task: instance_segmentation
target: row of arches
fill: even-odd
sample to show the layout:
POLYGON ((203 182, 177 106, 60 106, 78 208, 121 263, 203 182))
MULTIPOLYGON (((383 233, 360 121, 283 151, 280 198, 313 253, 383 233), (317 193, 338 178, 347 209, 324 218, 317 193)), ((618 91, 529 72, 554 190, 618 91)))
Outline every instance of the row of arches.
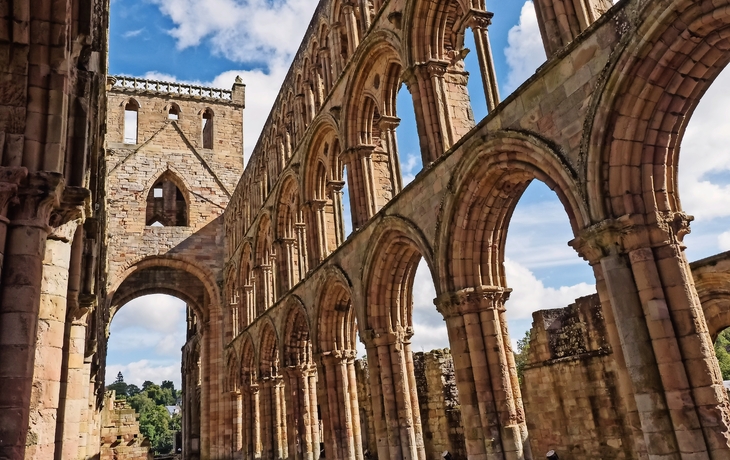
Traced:
MULTIPOLYGON (((227 220, 231 254, 242 242, 239 236, 248 232, 260 210, 281 187, 288 170, 305 169, 300 185, 302 205, 314 207, 338 201, 337 193, 347 183, 353 228, 357 229, 403 188, 395 131, 400 122, 396 110, 396 96, 403 83, 407 86, 413 101, 423 165, 430 165, 475 124, 466 86, 468 73, 464 71, 464 32, 469 27, 481 39, 477 41, 482 79, 485 88, 490 88, 489 109, 493 110, 499 100, 486 31, 487 23, 476 19, 490 17, 482 4, 467 5, 451 0, 445 10, 433 11, 434 5, 419 2, 410 13, 415 23, 406 28, 401 13, 387 19, 397 23, 396 31, 374 30, 372 20, 386 20, 376 15, 381 2, 367 2, 361 5, 343 3, 337 0, 314 19, 316 33, 308 34, 284 83, 231 202, 227 220), (344 87, 347 97, 330 97, 336 87, 344 87), (354 78, 341 78, 346 72, 354 78), (402 30, 412 30, 410 37, 402 30), (414 55, 411 45, 418 45, 414 55), (322 167, 315 159, 321 157, 322 167)), ((335 235, 318 235, 323 254, 328 251, 324 243, 339 244, 344 237, 340 223, 335 219, 335 235)), ((332 204, 331 214, 342 214, 332 204)))
MULTIPOLYGON (((123 126, 123 144, 139 144, 139 123, 145 121, 144 119, 140 120, 139 115, 141 107, 140 103, 134 98, 130 98, 122 104, 124 109, 123 126)), ((211 108, 206 108, 197 113, 200 120, 200 131, 201 135, 200 140, 202 148, 207 149, 212 149, 214 144, 214 131, 213 126, 214 113, 211 108)), ((163 107, 163 110, 168 120, 180 120, 182 116, 182 112, 178 104, 173 101, 163 107)))
MULTIPOLYGON (((435 240, 429 240, 415 223, 393 216, 383 217, 369 236, 367 247, 358 246, 363 256, 361 273, 332 275, 320 283, 314 305, 305 308, 291 291, 304 275, 291 269, 304 266, 306 258, 286 248, 288 244, 306 245, 307 237, 293 233, 296 197, 285 192, 275 214, 261 214, 254 239, 244 242, 239 266, 231 262, 226 276, 231 323, 226 340, 247 341, 241 357, 249 376, 239 381, 245 408, 257 401, 273 413, 290 412, 281 395, 293 394, 291 388, 311 388, 312 382, 303 376, 315 372, 319 398, 328 398, 335 407, 344 407, 344 398, 356 399, 341 391, 358 386, 351 379, 357 333, 367 348, 371 387, 377 438, 400 439, 393 448, 406 458, 417 458, 423 448, 410 340, 413 334, 413 292, 415 275, 420 261, 424 258, 435 282, 437 307, 447 324, 451 349, 460 356, 456 371, 460 395, 464 402, 464 416, 470 420, 470 442, 479 444, 487 434, 499 440, 500 448, 528 449, 524 416, 518 409, 521 399, 505 317, 505 306, 509 293, 503 267, 506 230, 514 207, 531 179, 541 179, 554 189, 565 206, 574 229, 579 228, 586 214, 574 177, 549 145, 537 137, 516 132, 499 132, 468 156, 454 173, 455 192, 446 201, 441 211, 445 225, 435 240), (267 380, 273 362, 277 363, 278 379, 267 380), (292 382, 288 368, 302 368, 292 382), (489 403, 487 414, 480 414, 481 407, 497 398, 499 404, 489 403), (510 421, 508 425, 496 424, 491 418, 510 421), (334 376, 328 375, 328 362, 335 370, 334 376), (298 312, 280 314, 283 308, 298 312)), ((286 439, 287 433, 270 418, 253 416, 249 423, 269 423, 273 431, 242 445, 252 449, 263 439, 286 439)), ((321 420, 339 434, 339 413, 321 420)), ((301 401, 291 410, 310 413, 313 409, 301 401)), ((332 262, 317 268, 316 273, 332 273, 332 262)), ((340 449, 334 440, 324 440, 325 449, 340 449)), ((292 176, 283 182, 287 191, 297 183, 292 176)), ((312 431, 311 423, 295 432, 312 431)), ((344 419, 357 420, 355 410, 344 419)), ((244 418, 257 412, 243 411, 244 418)), ((352 421, 345 431, 352 433, 352 421)), ((344 454, 336 458, 357 458, 344 454)), ((351 439, 346 448, 358 443, 351 439)))
MULTIPOLYGON (((666 1, 625 3, 642 18, 612 51, 603 73, 579 105, 582 112, 569 120, 585 129, 570 139, 550 139, 539 123, 523 121, 533 133, 485 128, 461 144, 460 160, 440 172, 450 175, 449 190, 438 211, 436 233, 427 244, 404 228, 395 231, 382 220, 369 226, 371 244, 365 246, 362 276, 353 276, 355 314, 364 327, 360 335, 378 368, 373 373, 373 404, 382 414, 378 437, 390 441, 378 448, 383 457, 419 458, 416 415, 408 416, 410 388, 407 357, 409 285, 417 255, 427 258, 436 286, 438 308, 447 324, 452 352, 460 357, 456 373, 470 455, 480 455, 493 446, 499 450, 497 458, 530 458, 520 392, 504 317, 509 291, 503 265, 505 237, 513 207, 531 180, 538 178, 556 191, 569 217, 575 239, 570 243, 593 268, 611 342, 617 353, 619 385, 636 455, 669 455, 677 458, 687 452, 719 459, 728 448, 727 399, 718 375, 706 323, 681 244, 691 218, 682 212, 675 185, 679 143, 690 115, 705 90, 730 59, 726 27, 729 21, 725 10, 710 2, 666 1), (683 398, 681 415, 670 406, 679 394, 683 398), (567 155, 554 145, 577 146, 567 155)), ((341 142, 354 215, 379 208, 372 184, 374 142, 385 108, 384 99, 367 100, 367 91, 357 91, 357 112, 346 99, 332 122, 341 142), (354 165, 366 165, 362 171, 354 171, 354 165)), ((268 212, 257 212, 264 203, 263 193, 254 217, 241 227, 230 265, 240 260, 236 248, 252 236, 250 253, 257 258, 262 222, 272 222, 268 212)), ((410 73, 427 72, 430 78, 445 69, 438 62, 412 69, 401 62, 406 81, 410 73)), ((350 88, 365 88, 369 71, 358 67, 350 88)), ((242 334, 259 334, 266 320, 262 317, 242 334)), ((447 130, 425 130, 419 118, 419 129, 444 141, 447 130)), ((310 312, 315 332, 321 316, 316 310, 310 312)), ((362 56, 369 55, 368 36, 361 42, 362 56)), ((303 159, 311 155, 310 140, 304 141, 303 159)), ((250 338, 254 350, 262 337, 250 338)), ((227 281, 238 279, 233 268, 227 281)), ((286 301, 277 304, 277 311, 286 307, 286 301)), ((271 322, 271 331, 284 330, 271 322)), ((452 118, 436 118, 435 124, 452 118)))

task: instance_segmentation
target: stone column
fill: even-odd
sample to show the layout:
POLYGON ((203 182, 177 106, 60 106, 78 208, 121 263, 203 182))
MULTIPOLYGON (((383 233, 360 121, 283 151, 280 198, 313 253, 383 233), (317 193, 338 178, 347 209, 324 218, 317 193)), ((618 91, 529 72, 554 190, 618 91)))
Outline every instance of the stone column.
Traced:
POLYGON ((391 181, 393 185, 393 195, 399 193, 403 188, 396 134, 396 128, 399 126, 400 118, 392 116, 382 115, 378 123, 380 131, 380 135, 385 149, 388 154, 389 170, 391 177, 391 181))
POLYGON ((500 101, 496 75, 491 48, 488 35, 488 28, 494 13, 472 9, 469 13, 468 23, 473 32, 476 50, 486 102, 489 112, 492 113, 500 101))
POLYGON ((332 81, 333 79, 331 62, 330 49, 323 47, 318 50, 321 62, 323 83, 324 87, 324 93, 323 102, 326 97, 329 93, 332 87, 332 81))
POLYGON ((272 408, 274 415, 274 442, 274 459, 284 459, 288 457, 286 414, 286 400, 285 387, 283 382, 283 378, 280 374, 273 378, 272 392, 273 394, 273 401, 276 407, 272 408))
POLYGON ((339 22, 335 22, 331 24, 330 35, 331 42, 330 51, 332 58, 332 84, 337 81, 337 79, 344 69, 345 61, 344 63, 341 53, 341 47, 340 28, 344 26, 339 22))
POLYGON ((243 449, 242 426, 242 394, 240 390, 235 390, 231 392, 232 408, 232 416, 233 420, 232 427, 233 432, 232 437, 232 449, 234 458, 241 458, 243 449))
POLYGON ((433 60, 426 63, 414 65, 403 73, 403 79, 406 84, 413 99, 423 165, 428 166, 441 156, 454 142, 449 125, 449 118, 447 109, 448 97, 444 92, 443 77, 449 63, 442 61, 433 60))
POLYGON ((241 330, 245 329, 249 325, 255 320, 256 316, 256 305, 253 285, 243 285, 243 300, 245 303, 246 308, 245 317, 245 323, 242 325, 241 330))
POLYGON ((310 232, 308 232, 309 242, 309 246, 312 250, 311 258, 313 266, 318 265, 328 254, 326 228, 326 217, 323 213, 327 202, 323 200, 313 199, 305 204, 307 219, 310 232))
POLYGON ((261 430, 262 420, 259 401, 260 397, 259 384, 251 384, 243 388, 243 402, 242 406, 243 420, 243 458, 249 460, 262 458, 261 435, 261 430))
POLYGON ((716 459, 729 458, 730 437, 728 397, 723 387, 713 347, 688 264, 684 255, 683 237, 688 231, 691 218, 682 213, 666 212, 648 216, 634 215, 602 222, 586 229, 571 243, 587 259, 600 261, 627 370, 629 376, 648 455, 672 459, 694 457, 716 459))
MULTIPOLYGON (((359 228, 382 207, 386 204, 387 200, 379 199, 376 193, 376 183, 381 182, 375 176, 372 157, 375 147, 371 145, 361 145, 349 149, 340 154, 343 164, 347 167, 348 181, 352 219, 353 231, 359 228)), ((391 182, 390 178, 386 178, 391 182)))
POLYGON ((410 352, 411 328, 399 328, 394 331, 382 331, 366 330, 360 335, 365 344, 368 355, 368 363, 373 364, 369 370, 373 411, 376 435, 378 439, 378 459, 425 460, 425 452, 418 409, 412 358, 405 355, 410 352))
POLYGON ((305 128, 311 123, 314 118, 316 114, 316 108, 315 95, 310 81, 304 81, 305 90, 304 98, 305 106, 305 113, 306 117, 305 122, 305 128))
POLYGON ((357 398, 357 388, 354 370, 355 351, 332 351, 320 354, 318 357, 321 380, 320 404, 324 428, 326 458, 333 458, 347 460, 363 460, 359 415, 359 406, 357 398))
POLYGON ((8 215, 8 210, 11 200, 17 195, 19 182, 27 176, 27 169, 18 167, 0 167, 0 276, 2 272, 8 227, 9 222, 8 215))
POLYGON ((343 181, 328 181, 328 192, 332 198, 333 206, 334 219, 335 233, 336 247, 339 247, 345 240, 346 235, 345 234, 343 208, 343 203, 342 199, 345 182, 343 181))
POLYGON ((344 18, 347 31, 348 41, 348 49, 347 54, 349 58, 353 56, 356 48, 359 46, 359 32, 357 26, 357 21, 355 16, 354 3, 344 2, 341 7, 342 9, 342 15, 344 18))
POLYGON ((290 460, 316 460, 319 456, 319 437, 317 419, 317 404, 316 393, 311 392, 312 377, 316 378, 313 366, 309 364, 301 364, 288 367, 285 371, 286 375, 288 402, 286 406, 287 412, 287 424, 288 448, 290 460))
MULTIPOLYGON (((32 173, 18 189, 17 203, 9 207, 5 249, 3 256, 2 289, 0 296, 0 367, 3 371, 0 382, 0 419, 0 457, 19 459, 26 456, 26 445, 33 446, 27 452, 35 451, 39 441, 36 435, 29 432, 31 412, 37 413, 30 399, 37 400, 32 394, 37 333, 42 296, 43 263, 46 252, 46 240, 51 230, 49 222, 53 208, 58 206, 62 188, 61 175, 49 173, 32 173)), ((60 365, 60 355, 48 359, 56 359, 60 365)), ((61 307, 65 310, 65 301, 61 307)))
POLYGON ((88 304, 83 305, 77 302, 71 305, 67 315, 65 346, 64 373, 61 385, 61 405, 59 409, 56 438, 56 457, 65 460, 74 460, 78 457, 81 419, 84 406, 88 406, 88 389, 86 385, 88 378, 85 362, 85 350, 87 317, 92 307, 88 304))
POLYGON ((466 446, 469 458, 496 460, 528 460, 533 459, 527 439, 527 432, 519 387, 504 315, 504 304, 511 290, 499 287, 481 286, 442 295, 436 302, 438 309, 445 317, 454 364, 464 426, 466 446))
POLYGON ((303 222, 303 217, 300 210, 297 217, 297 221, 294 225, 298 260, 298 265, 297 276, 293 281, 294 285, 303 279, 308 271, 308 258, 306 228, 305 224, 303 222))

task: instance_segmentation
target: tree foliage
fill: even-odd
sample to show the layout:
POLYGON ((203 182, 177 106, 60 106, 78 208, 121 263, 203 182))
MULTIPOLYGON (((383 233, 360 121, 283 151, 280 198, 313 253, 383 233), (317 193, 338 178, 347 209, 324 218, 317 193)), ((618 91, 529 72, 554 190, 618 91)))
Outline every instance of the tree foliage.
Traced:
POLYGON ((139 415, 140 432, 149 439, 155 454, 164 454, 172 452, 175 432, 181 430, 181 413, 176 414, 171 417, 165 406, 174 406, 181 392, 175 389, 172 381, 163 381, 161 386, 149 381, 144 381, 142 389, 132 384, 128 385, 123 381, 123 377, 120 372, 115 383, 107 386, 107 390, 116 390, 118 398, 122 396, 139 415))
POLYGON ((718 336, 715 342, 715 352, 719 365, 723 380, 730 380, 730 328, 729 328, 722 331, 718 336))
POLYGON ((530 337, 530 332, 531 331, 527 330, 524 337, 517 341, 517 349, 515 353, 514 353, 516 369, 517 371, 519 382, 522 383, 523 377, 524 369, 527 363, 528 357, 530 337))

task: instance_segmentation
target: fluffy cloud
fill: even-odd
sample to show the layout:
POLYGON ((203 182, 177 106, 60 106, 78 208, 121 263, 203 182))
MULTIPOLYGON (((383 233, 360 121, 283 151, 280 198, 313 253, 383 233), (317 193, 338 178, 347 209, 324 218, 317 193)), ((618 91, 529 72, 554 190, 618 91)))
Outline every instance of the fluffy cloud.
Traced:
POLYGON ((162 13, 169 17, 176 26, 167 32, 175 38, 178 49, 183 49, 201 44, 204 39, 208 41, 213 52, 236 62, 264 64, 279 60, 287 60, 297 49, 316 6, 316 0, 208 0, 203 2, 195 0, 153 0, 159 7, 162 13))
POLYGON ((727 116, 727 109, 730 105, 730 94, 727 90, 730 86, 730 70, 724 70, 701 100, 688 125, 682 141, 679 162, 679 190, 683 207, 699 221, 721 217, 730 216, 730 149, 730 120, 727 116))
POLYGON ((180 377, 181 348, 186 341, 186 316, 185 303, 178 299, 165 295, 149 295, 133 300, 121 308, 112 321, 107 353, 106 383, 113 383, 118 372, 122 372, 127 383, 133 383, 139 386, 147 379, 159 384, 163 380, 173 380, 179 389, 180 377))
POLYGON ((132 300, 121 308, 113 319, 111 332, 122 332, 130 329, 142 327, 146 330, 159 333, 170 334, 178 331, 181 324, 185 324, 186 318, 185 303, 178 299, 167 295, 149 295, 132 300))
POLYGON ((508 45, 504 51, 509 69, 506 82, 501 91, 505 94, 509 94, 533 74, 538 67, 545 61, 546 57, 537 21, 536 15, 532 1, 526 1, 522 8, 519 23, 510 29, 508 35, 508 45))
MULTIPOLYGON (((506 305, 507 316, 509 320, 514 320, 530 318, 533 311, 565 307, 572 303, 577 298, 595 293, 595 285, 583 282, 570 286, 562 286, 558 288, 547 287, 527 268, 510 259, 506 259, 504 263, 508 284, 514 289, 506 305)), ((510 333, 513 337, 523 336, 521 334, 510 333)))
POLYGON ((157 362, 144 359, 123 365, 121 364, 108 364, 106 368, 106 373, 105 380, 107 384, 113 383, 116 379, 118 372, 122 373, 127 384, 134 384, 141 388, 144 381, 151 381, 159 385, 164 380, 171 380, 174 384, 176 389, 181 389, 181 383, 180 362, 171 363, 167 362, 157 362))

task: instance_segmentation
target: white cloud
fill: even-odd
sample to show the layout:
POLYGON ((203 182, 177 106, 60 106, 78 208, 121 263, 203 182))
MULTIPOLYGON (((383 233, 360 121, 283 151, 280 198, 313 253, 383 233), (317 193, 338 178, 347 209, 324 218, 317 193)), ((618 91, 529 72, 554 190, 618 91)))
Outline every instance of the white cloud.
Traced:
POLYGON ((411 153, 409 152, 401 157, 401 171, 403 187, 404 187, 414 180, 417 173, 421 171, 422 167, 422 161, 420 157, 420 152, 415 152, 411 153))
POLYGON ((137 298, 124 305, 115 316, 112 323, 112 331, 120 332, 129 328, 143 327, 152 332, 168 334, 178 331, 180 323, 185 323, 186 319, 185 303, 177 298, 166 295, 155 294, 137 298))
POLYGON ((678 169, 678 190, 683 210, 696 218, 691 227, 692 231, 684 240, 688 248, 686 253, 691 260, 709 256, 730 248, 730 120, 727 116, 727 109, 730 105, 730 69, 724 69, 707 91, 692 115, 682 139, 678 169))
POLYGON ((105 380, 107 384, 113 383, 116 379, 118 373, 122 372, 125 383, 136 385, 141 388, 144 381, 151 381, 159 385, 164 380, 171 380, 174 384, 176 389, 181 389, 181 367, 180 362, 173 363, 152 361, 144 359, 126 364, 107 364, 105 380))
POLYGON ((244 118, 244 156, 246 163, 253 150, 267 119, 288 69, 284 62, 277 60, 270 63, 268 73, 260 69, 246 70, 231 70, 218 75, 209 85, 214 87, 225 88, 231 88, 236 76, 240 76, 246 86, 244 118))
POLYGON ((536 15, 532 1, 526 1, 522 8, 519 23, 511 28, 508 33, 508 45, 504 51, 509 69, 506 82, 503 86, 503 93, 509 94, 533 74, 538 67, 546 60, 545 52, 537 21, 536 15))
POLYGON ((683 209, 694 216, 698 220, 708 220, 719 217, 730 216, 730 118, 726 115, 730 103, 730 69, 726 69, 719 76, 703 97, 691 118, 682 141, 679 162, 679 190, 683 209))
POLYGON ((726 231, 718 235, 717 239, 718 241, 717 242, 718 246, 721 251, 726 251, 730 250, 730 231, 726 231))
POLYGON ((122 34, 122 37, 126 39, 129 38, 133 38, 138 36, 144 32, 146 28, 139 28, 141 29, 131 30, 127 31, 122 34))
MULTIPOLYGON (((534 311, 565 307, 572 303, 577 298, 595 293, 595 285, 583 282, 570 286, 562 286, 558 288, 546 287, 542 281, 536 278, 534 274, 527 268, 510 259, 505 259, 504 263, 508 284, 513 290, 506 304, 507 317, 510 321, 515 320, 529 318, 534 311)), ((509 334, 514 337, 519 337, 523 335, 512 332, 509 334)))
POLYGON ((183 49, 201 44, 204 40, 208 40, 214 53, 225 57, 233 61, 244 63, 268 63, 279 60, 287 61, 296 52, 317 3, 315 0, 181 0, 153 0, 159 7, 162 13, 168 16, 176 26, 167 32, 176 39, 178 49, 183 49))

